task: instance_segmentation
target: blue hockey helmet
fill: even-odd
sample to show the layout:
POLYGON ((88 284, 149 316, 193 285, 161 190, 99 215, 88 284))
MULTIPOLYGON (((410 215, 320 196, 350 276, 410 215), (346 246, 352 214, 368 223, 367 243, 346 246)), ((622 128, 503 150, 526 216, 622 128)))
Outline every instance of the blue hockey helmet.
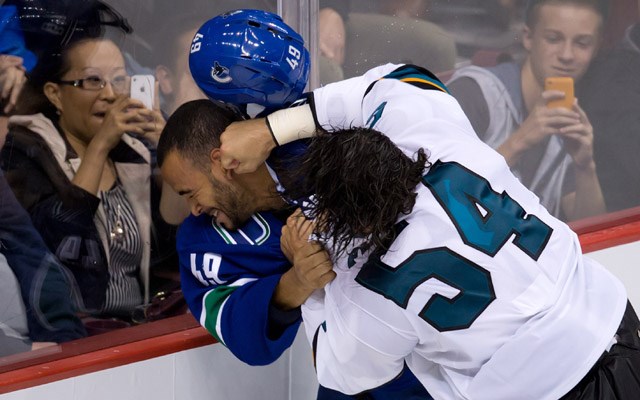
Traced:
POLYGON ((299 98, 306 85, 309 72, 309 53, 304 47, 304 42, 301 36, 285 23, 279 15, 260 10, 243 9, 228 12, 213 18, 204 23, 195 35, 190 49, 189 64, 191 73, 196 83, 205 94, 212 99, 238 105, 254 103, 268 108, 286 106, 299 98))

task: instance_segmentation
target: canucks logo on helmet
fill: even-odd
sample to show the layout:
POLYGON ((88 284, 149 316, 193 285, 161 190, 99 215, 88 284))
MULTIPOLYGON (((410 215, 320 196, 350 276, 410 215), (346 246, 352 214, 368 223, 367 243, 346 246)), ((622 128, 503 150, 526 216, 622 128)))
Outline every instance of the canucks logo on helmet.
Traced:
POLYGON ((232 78, 229 73, 229 69, 227 67, 220 65, 218 61, 214 61, 214 65, 211 69, 211 76, 216 82, 223 83, 227 83, 232 81, 232 78))

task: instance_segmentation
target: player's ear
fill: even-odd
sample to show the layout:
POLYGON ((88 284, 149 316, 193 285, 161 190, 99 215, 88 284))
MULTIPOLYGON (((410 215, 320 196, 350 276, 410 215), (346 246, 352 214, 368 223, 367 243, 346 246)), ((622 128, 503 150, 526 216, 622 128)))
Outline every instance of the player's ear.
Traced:
POLYGON ((221 155, 220 148, 214 148, 210 151, 209 155, 209 159, 213 167, 214 166, 216 165, 221 166, 221 155))
POLYGON ((220 174, 224 175, 228 180, 232 180, 232 171, 226 169, 222 166, 221 153, 220 148, 213 148, 210 153, 209 156, 211 164, 211 173, 215 176, 220 176, 220 174))

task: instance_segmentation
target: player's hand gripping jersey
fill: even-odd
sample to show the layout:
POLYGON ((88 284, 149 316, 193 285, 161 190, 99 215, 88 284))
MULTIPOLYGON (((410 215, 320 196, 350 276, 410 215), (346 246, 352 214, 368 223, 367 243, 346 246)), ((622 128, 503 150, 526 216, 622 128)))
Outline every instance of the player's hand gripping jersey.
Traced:
POLYGON ((246 224, 236 231, 229 231, 215 222, 214 218, 208 215, 189 216, 180 227, 177 238, 182 289, 192 314, 218 340, 230 349, 237 358, 251 365, 263 365, 275 361, 293 342, 301 321, 299 317, 276 339, 269 338, 268 329, 269 303, 282 274, 290 268, 290 264, 280 249, 280 233, 283 223, 267 212, 254 214, 246 224))
POLYGON ((315 344, 318 378, 322 385, 347 393, 357 393, 388 381, 400 372, 405 361, 435 399, 557 399, 575 386, 612 342, 628 301, 622 284, 598 264, 582 256, 577 236, 563 223, 550 215, 539 203, 538 198, 514 177, 502 157, 478 139, 461 108, 440 82, 424 70, 410 66, 388 65, 371 70, 366 75, 314 90, 314 112, 319 124, 327 129, 366 125, 388 135, 409 157, 423 146, 432 164, 417 189, 418 196, 412 213, 397 220, 402 230, 388 252, 379 259, 369 259, 355 249, 349 257, 334 261, 337 278, 326 287, 324 299, 313 296, 302 308, 307 333, 315 344))

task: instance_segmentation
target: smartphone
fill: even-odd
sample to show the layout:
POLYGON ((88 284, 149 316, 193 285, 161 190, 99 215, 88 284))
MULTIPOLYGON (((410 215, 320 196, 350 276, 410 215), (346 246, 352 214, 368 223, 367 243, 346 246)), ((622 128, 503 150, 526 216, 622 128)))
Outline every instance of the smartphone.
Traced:
POLYGON ((545 79, 545 91, 550 90, 555 90, 560 91, 565 93, 565 97, 561 99, 549 101, 547 104, 547 107, 555 108, 556 107, 563 107, 568 109, 572 109, 574 102, 574 85, 573 78, 569 77, 549 77, 545 79))
POLYGON ((153 75, 134 75, 131 77, 130 92, 130 97, 138 100, 142 102, 146 108, 151 109, 153 108, 154 98, 155 79, 153 75))

